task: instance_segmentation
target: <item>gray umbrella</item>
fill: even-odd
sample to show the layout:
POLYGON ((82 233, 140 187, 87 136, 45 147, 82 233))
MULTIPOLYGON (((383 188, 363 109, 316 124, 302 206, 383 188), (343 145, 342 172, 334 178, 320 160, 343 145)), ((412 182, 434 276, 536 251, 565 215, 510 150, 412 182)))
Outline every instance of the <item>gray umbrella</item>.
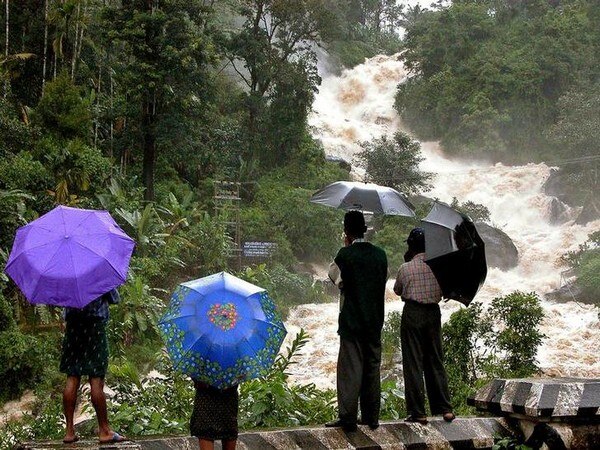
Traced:
POLYGON ((375 214, 396 215, 414 217, 414 213, 413 206, 399 192, 392 188, 371 183, 340 181, 331 184, 318 191, 311 197, 310 201, 319 204, 349 210, 359 210, 375 214))

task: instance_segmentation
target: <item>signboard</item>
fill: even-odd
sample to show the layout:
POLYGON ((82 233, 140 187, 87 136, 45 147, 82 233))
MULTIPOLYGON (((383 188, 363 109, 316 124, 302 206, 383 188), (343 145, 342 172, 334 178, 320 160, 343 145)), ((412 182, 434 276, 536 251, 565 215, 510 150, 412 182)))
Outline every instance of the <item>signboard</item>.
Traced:
POLYGON ((277 243, 272 242, 252 241, 248 241, 243 243, 242 250, 244 257, 250 257, 263 258, 270 257, 277 247, 277 243))

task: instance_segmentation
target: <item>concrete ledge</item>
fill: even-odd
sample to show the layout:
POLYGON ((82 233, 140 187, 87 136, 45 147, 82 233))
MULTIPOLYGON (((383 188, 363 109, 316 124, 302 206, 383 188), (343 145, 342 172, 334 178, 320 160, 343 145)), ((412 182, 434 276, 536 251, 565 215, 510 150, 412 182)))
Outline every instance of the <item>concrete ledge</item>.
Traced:
MULTIPOLYGON (((400 422, 384 422, 376 431, 361 425, 358 431, 346 434, 339 428, 312 427, 240 433, 238 441, 238 450, 281 450, 304 449, 326 450, 331 449, 379 449, 394 450, 491 449, 495 436, 509 436, 511 433, 505 420, 500 418, 457 418, 453 423, 447 423, 440 419, 431 419, 428 425, 400 422)), ((101 446, 95 441, 82 441, 66 446, 60 442, 33 442, 20 445, 19 450, 44 450, 57 448, 80 449, 102 449, 181 450, 198 450, 198 441, 194 437, 152 437, 137 439, 133 442, 110 445, 105 444, 101 446)), ((219 441, 215 448, 221 449, 219 441)))
POLYGON ((589 421, 600 422, 600 379, 564 378, 526 378, 524 379, 496 379, 481 389, 472 397, 467 399, 468 404, 480 410, 489 412, 495 415, 504 415, 516 417, 525 417, 535 421, 571 421, 584 419, 589 421))

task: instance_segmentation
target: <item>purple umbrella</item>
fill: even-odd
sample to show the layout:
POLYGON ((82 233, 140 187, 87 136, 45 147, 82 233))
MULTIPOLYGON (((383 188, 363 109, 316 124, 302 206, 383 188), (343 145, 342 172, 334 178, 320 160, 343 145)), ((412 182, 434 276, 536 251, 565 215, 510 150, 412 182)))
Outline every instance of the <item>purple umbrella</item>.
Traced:
POLYGON ((5 270, 18 286, 31 303, 82 308, 96 298, 125 282, 130 258, 134 247, 134 241, 124 233, 107 211, 99 211, 59 206, 41 217, 18 229, 5 270))

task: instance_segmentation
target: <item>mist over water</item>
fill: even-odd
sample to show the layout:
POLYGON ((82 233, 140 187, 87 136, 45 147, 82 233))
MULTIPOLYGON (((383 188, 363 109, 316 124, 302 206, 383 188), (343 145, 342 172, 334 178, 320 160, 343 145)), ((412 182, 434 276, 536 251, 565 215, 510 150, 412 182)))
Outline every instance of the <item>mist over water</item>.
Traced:
MULTIPOLYGON (((544 164, 530 164, 519 166, 448 160, 436 142, 424 142, 422 146, 423 157, 421 169, 434 173, 433 188, 424 195, 450 203, 455 196, 461 202, 471 201, 485 205, 490 211, 492 224, 509 234, 519 251, 519 265, 508 272, 490 267, 485 285, 475 299, 487 306, 493 298, 516 291, 536 292, 541 296, 561 286, 561 269, 557 258, 569 251, 576 250, 592 231, 600 229, 600 220, 581 227, 573 223, 577 210, 568 211, 569 221, 561 225, 550 225, 550 206, 553 199, 542 192, 542 185, 552 169, 544 164)), ((401 121, 393 107, 396 86, 408 76, 397 56, 376 56, 339 76, 325 77, 315 100, 310 121, 314 136, 322 141, 327 154, 337 156, 353 163, 353 156, 360 148, 356 141, 364 141, 403 129, 401 121)), ((544 373, 549 375, 600 377, 598 350, 600 344, 600 326, 597 307, 571 302, 557 305, 543 299, 545 317, 541 330, 546 336, 537 358, 544 373)), ((291 335, 301 327, 312 337, 298 364, 291 369, 292 379, 301 382, 313 382, 320 387, 335 388, 335 371, 338 347, 337 324, 338 304, 302 305, 292 311, 286 324, 291 335)), ((392 293, 390 279, 388 286, 386 313, 402 309, 402 302, 392 293)), ((441 303, 443 320, 462 306, 456 302, 441 303)), ((361 170, 356 170, 357 179, 361 177, 361 170)), ((321 268, 323 278, 327 271, 321 268)))

